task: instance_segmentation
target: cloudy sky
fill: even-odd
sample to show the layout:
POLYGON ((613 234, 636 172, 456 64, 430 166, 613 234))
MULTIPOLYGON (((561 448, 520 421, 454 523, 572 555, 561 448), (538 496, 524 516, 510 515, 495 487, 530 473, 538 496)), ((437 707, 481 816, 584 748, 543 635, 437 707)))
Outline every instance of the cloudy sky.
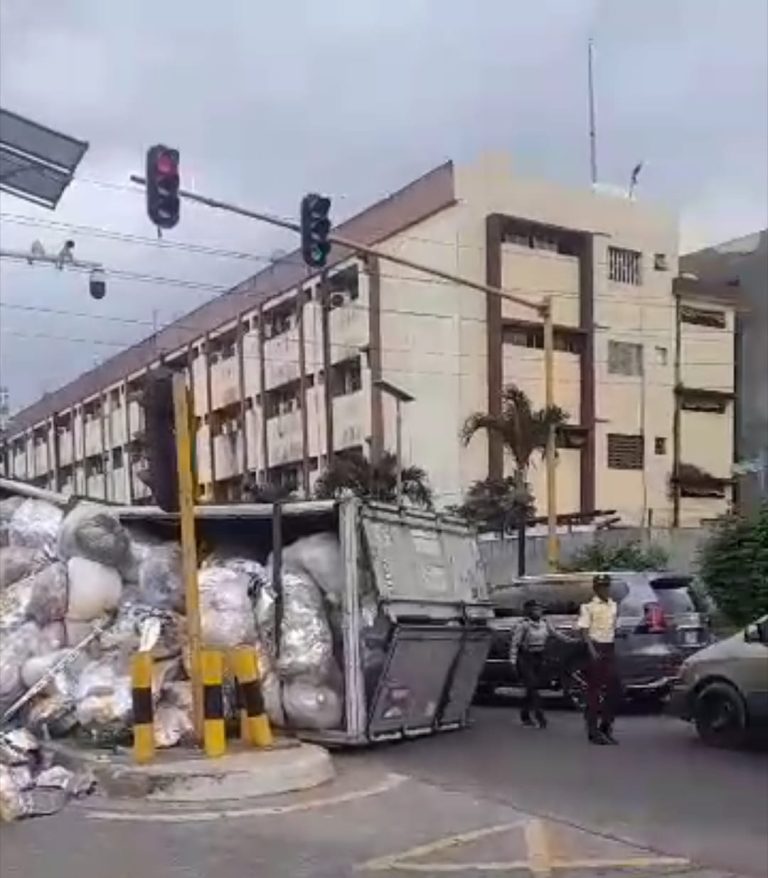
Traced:
POLYGON ((625 184, 632 165, 644 159, 641 197, 664 202, 680 214, 684 247, 689 249, 755 231, 767 224, 768 64, 766 0, 463 0, 289 0, 280 4, 239 0, 108 3, 100 0, 4 0, 0 17, 0 100, 2 106, 90 142, 89 152, 54 214, 8 196, 0 197, 0 245, 25 250, 37 239, 52 253, 70 236, 79 256, 144 278, 111 280, 107 299, 96 303, 88 297, 86 279, 77 274, 4 261, 0 266, 0 381, 10 388, 12 409, 26 404, 263 265, 272 253, 293 243, 269 228, 184 204, 182 222, 165 240, 238 253, 228 256, 126 240, 122 235, 152 237, 141 195, 127 183, 129 174, 141 170, 145 148, 158 140, 180 147, 185 186, 285 215, 295 215, 300 195, 311 189, 332 193, 338 220, 448 158, 470 160, 484 151, 508 150, 518 172, 584 185, 589 181, 586 123, 586 43, 591 34, 596 44, 600 179, 625 184))

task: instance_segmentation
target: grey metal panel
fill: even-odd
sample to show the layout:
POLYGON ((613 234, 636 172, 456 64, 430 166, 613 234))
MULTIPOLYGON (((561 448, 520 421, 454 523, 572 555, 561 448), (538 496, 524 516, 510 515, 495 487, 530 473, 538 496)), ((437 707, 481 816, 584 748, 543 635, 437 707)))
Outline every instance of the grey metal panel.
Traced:
POLYGON ((432 513, 418 513, 372 504, 363 508, 362 516, 368 551, 381 599, 390 601, 406 599, 450 603, 475 602, 486 594, 474 533, 466 527, 432 513))
POLYGON ((483 628, 466 630, 461 650, 457 658, 444 706, 440 713, 439 720, 440 727, 457 723, 462 724, 466 722, 468 714, 480 674, 485 663, 491 644, 491 630, 483 628))
POLYGON ((62 168, 71 175, 87 149, 88 144, 38 124, 9 111, 0 109, 0 140, 11 148, 31 155, 62 168))
POLYGON ((8 150, 0 143, 0 190, 16 195, 47 207, 55 206, 72 178, 69 174, 59 169, 48 166, 28 157, 8 150))
POLYGON ((431 731, 434 727, 437 713, 443 700, 447 680, 461 648, 463 631, 458 627, 399 626, 393 635, 387 661, 372 703, 369 719, 369 734, 371 738, 396 732, 405 734, 431 731))

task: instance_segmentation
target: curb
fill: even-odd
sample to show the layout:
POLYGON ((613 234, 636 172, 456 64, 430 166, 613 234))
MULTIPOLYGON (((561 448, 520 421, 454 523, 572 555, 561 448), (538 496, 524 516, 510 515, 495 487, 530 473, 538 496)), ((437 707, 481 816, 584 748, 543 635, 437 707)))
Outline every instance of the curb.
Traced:
POLYGON ((317 745, 301 744, 264 750, 239 750, 217 759, 208 759, 197 754, 180 754, 176 760, 157 761, 143 766, 127 764, 120 753, 112 757, 86 752, 58 742, 49 742, 47 748, 55 755, 57 763, 74 770, 88 770, 94 775, 101 791, 108 797, 120 799, 150 799, 155 801, 195 803, 256 798, 314 788, 335 778, 335 772, 329 752, 317 745))

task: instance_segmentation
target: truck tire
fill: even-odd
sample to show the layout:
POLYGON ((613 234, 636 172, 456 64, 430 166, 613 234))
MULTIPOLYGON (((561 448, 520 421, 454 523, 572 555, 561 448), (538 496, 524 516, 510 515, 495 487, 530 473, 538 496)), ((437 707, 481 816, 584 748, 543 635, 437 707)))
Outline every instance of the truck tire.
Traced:
POLYGON ((711 746, 720 747, 738 747, 745 741, 747 723, 745 706, 737 690, 726 682, 714 682, 705 686, 696 696, 693 713, 697 733, 703 742, 711 746))

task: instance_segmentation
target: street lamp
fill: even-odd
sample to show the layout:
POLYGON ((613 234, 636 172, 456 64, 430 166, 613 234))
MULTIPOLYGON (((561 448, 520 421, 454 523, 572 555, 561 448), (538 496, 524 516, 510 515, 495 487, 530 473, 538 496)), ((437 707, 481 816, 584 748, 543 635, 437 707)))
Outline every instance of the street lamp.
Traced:
POLYGON ((376 379, 373 383, 377 388, 394 399, 396 407, 396 496, 398 504, 400 504, 402 495, 402 413, 401 408, 402 404, 414 401, 414 397, 405 391, 395 386, 383 379, 376 379))

